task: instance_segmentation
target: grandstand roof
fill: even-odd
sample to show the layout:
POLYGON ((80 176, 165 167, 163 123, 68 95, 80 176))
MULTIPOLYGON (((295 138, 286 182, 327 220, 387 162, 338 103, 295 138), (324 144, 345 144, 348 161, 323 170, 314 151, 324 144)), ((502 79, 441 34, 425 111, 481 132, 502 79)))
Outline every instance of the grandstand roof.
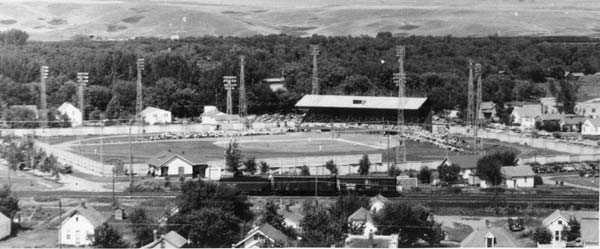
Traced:
POLYGON ((313 108, 317 107, 326 108, 349 108, 372 109, 393 109, 395 110, 401 108, 405 110, 418 110, 425 102, 428 98, 420 97, 403 97, 400 102, 398 97, 361 96, 334 95, 305 95, 301 100, 296 103, 295 107, 306 108, 313 108))

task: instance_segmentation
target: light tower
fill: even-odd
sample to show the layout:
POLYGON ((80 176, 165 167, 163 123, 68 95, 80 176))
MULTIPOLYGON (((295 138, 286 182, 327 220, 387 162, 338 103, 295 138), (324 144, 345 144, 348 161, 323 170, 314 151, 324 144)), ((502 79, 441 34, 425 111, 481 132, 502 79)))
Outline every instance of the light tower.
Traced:
POLYGON ((84 126, 85 109, 84 102, 84 93, 85 87, 87 84, 89 80, 89 74, 86 72, 79 72, 77 73, 78 93, 79 107, 81 114, 81 125, 84 126))
POLYGON ((239 114, 245 124, 245 119, 247 115, 247 103, 246 98, 244 70, 245 62, 245 57, 244 55, 240 55, 240 77, 239 98, 239 114))
POLYGON ((468 96, 467 117, 467 129, 473 129, 474 119, 474 109, 473 111, 474 105, 474 95, 473 74, 473 65, 472 60, 469 60, 469 68, 468 89, 468 96))
POLYGON ((405 47, 400 45, 396 47, 396 56, 398 56, 399 72, 394 74, 394 81, 398 87, 398 114, 397 118, 398 136, 398 146, 396 150, 396 161, 405 162, 406 160, 406 151, 404 131, 404 107, 403 102, 406 102, 405 95, 405 90, 406 76, 404 71, 404 67, 405 47))
POLYGON ((481 121, 482 115, 481 111, 482 95, 482 66, 478 62, 475 66, 475 72, 477 79, 477 90, 475 107, 475 118, 474 116, 475 124, 474 132, 475 142, 475 150, 481 153, 483 152, 483 146, 482 141, 478 134, 478 130, 479 130, 482 123, 481 121))
POLYGON ((236 82, 236 77, 234 76, 224 76, 223 78, 224 86, 227 91, 227 105, 226 110, 227 116, 227 120, 228 124, 230 122, 230 118, 233 112, 232 94, 232 90, 234 90, 237 85, 236 82))
POLYGON ((319 93, 319 83, 318 72, 317 61, 317 57, 319 53, 319 45, 310 45, 311 54, 313 57, 313 62, 312 81, 312 89, 311 94, 316 95, 320 94, 319 93))
POLYGON ((46 84, 46 80, 48 77, 49 67, 47 66, 41 66, 40 73, 40 113, 42 124, 41 122, 41 127, 43 128, 47 128, 48 116, 47 105, 46 84))
POLYGON ((143 124, 143 120, 142 119, 141 114, 143 107, 143 98, 142 94, 143 89, 142 82, 142 72, 144 69, 144 59, 142 58, 138 58, 136 62, 137 68, 137 77, 136 98, 136 120, 137 124, 141 126, 143 124))

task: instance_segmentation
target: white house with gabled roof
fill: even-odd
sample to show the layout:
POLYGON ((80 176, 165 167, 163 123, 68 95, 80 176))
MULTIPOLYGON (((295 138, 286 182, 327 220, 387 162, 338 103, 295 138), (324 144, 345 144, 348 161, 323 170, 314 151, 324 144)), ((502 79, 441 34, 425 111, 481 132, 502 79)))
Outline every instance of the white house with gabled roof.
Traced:
POLYGON ((583 122, 581 129, 581 134, 584 135, 600 135, 600 118, 596 118, 598 119, 588 119, 583 122))
POLYGON ((84 203, 81 203, 80 205, 68 211, 63 217, 58 228, 59 230, 59 243, 64 245, 83 246, 91 245, 95 229, 107 221, 107 218, 105 217, 92 207, 88 206, 84 203))
POLYGON ((64 102, 62 105, 57 108, 57 111, 62 115, 64 115, 68 117, 72 127, 79 126, 81 126, 82 122, 82 115, 81 111, 72 104, 68 102, 64 102))
POLYGON ((142 119, 147 123, 151 125, 158 124, 164 124, 171 123, 172 119, 171 112, 169 111, 153 107, 146 107, 141 113, 142 119))

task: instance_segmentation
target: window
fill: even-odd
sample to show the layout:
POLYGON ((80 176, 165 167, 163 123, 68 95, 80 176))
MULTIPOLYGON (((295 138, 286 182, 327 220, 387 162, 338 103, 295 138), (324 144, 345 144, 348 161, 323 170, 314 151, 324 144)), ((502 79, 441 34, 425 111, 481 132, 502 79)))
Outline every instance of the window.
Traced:
POLYGON ((560 231, 556 230, 558 231, 555 231, 555 240, 558 241, 560 240, 560 231))
POLYGON ((362 100, 353 100, 353 104, 363 104, 367 101, 362 100))
POLYGON ((562 225, 562 220, 559 220, 558 223, 560 225, 562 225))
POLYGON ((259 238, 258 234, 255 234, 253 237, 254 240, 258 240, 259 238))
POLYGON ((69 240, 71 239, 70 230, 67 230, 66 233, 66 239, 69 240))
POLYGON ((75 220, 77 223, 78 221, 78 217, 76 215, 75 220))
POLYGON ((596 109, 594 108, 592 108, 591 112, 594 113, 596 112, 596 109))
POLYGON ((527 183, 527 177, 524 178, 524 183, 527 183))

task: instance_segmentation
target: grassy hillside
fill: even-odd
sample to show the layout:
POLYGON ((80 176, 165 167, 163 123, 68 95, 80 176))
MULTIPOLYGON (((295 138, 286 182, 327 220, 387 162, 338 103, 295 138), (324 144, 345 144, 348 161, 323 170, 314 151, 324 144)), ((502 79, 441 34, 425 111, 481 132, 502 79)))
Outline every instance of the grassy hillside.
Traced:
POLYGON ((316 33, 326 35, 374 35, 382 31, 388 31, 398 35, 451 35, 455 36, 520 35, 589 35, 596 36, 600 34, 600 1, 590 0, 390 0, 308 0, 304 1, 282 0, 229 0, 202 0, 196 1, 180 0, 4 0, 0 4, 0 29, 16 28, 27 31, 33 40, 65 40, 75 35, 82 34, 118 39, 139 36, 169 37, 173 35, 188 36, 217 35, 247 36, 257 34, 277 34, 281 33, 304 36, 316 33))

